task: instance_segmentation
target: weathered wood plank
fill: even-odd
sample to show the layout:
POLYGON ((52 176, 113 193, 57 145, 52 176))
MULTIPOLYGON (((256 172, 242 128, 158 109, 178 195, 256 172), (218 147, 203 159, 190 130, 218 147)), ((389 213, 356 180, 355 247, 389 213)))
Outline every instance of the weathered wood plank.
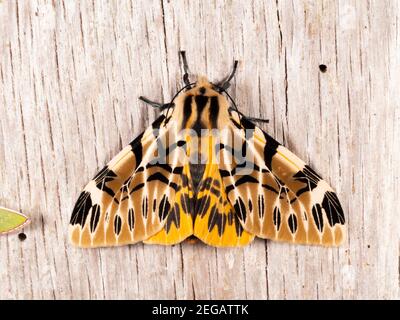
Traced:
POLYGON ((34 222, 24 230, 28 239, 21 243, 15 234, 0 238, 0 298, 56 299, 151 298, 209 299, 248 298, 270 299, 298 298, 399 298, 399 226, 397 215, 399 204, 400 120, 398 83, 400 83, 399 6, 397 1, 231 1, 227 0, 187 1, 96 1, 2 0, 0 6, 0 204, 29 214, 34 222), (114 249, 80 250, 72 248, 67 241, 67 226, 73 204, 82 186, 112 157, 155 118, 157 113, 136 100, 142 94, 155 100, 168 101, 182 84, 178 53, 179 49, 186 49, 192 73, 208 75, 211 80, 221 79, 229 71, 235 58, 240 60, 239 70, 230 91, 244 114, 272 119, 264 128, 319 171, 336 189, 344 206, 349 224, 349 234, 346 243, 338 249, 288 245, 258 240, 248 247, 237 249, 217 249, 200 245, 184 244, 172 247, 138 245, 114 249), (320 63, 328 67, 324 74, 319 69, 320 63))

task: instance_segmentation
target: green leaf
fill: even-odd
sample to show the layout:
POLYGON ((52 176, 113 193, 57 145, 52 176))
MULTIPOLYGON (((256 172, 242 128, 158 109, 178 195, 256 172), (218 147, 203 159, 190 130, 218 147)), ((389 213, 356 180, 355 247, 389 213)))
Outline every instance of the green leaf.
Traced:
POLYGON ((29 219, 24 215, 15 211, 6 208, 0 207, 0 235, 6 233, 11 232, 22 227, 28 223, 29 219))

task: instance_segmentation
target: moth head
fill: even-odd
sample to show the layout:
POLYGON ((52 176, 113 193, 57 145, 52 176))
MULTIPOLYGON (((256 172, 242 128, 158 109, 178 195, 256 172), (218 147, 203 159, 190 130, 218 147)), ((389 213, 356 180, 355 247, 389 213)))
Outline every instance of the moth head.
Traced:
POLYGON ((199 76, 193 87, 187 91, 189 94, 197 96, 197 95, 204 96, 214 96, 220 93, 216 86, 207 79, 207 77, 203 76, 199 76))

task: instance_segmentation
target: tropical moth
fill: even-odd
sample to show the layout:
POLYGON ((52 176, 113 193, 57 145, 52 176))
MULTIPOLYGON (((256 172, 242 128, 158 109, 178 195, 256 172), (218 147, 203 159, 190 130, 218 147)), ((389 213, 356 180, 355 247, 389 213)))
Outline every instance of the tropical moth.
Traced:
POLYGON ((142 97, 142 100, 159 109, 162 113, 149 127, 118 154, 89 182, 80 195, 73 210, 69 228, 70 241, 78 247, 91 247, 125 245, 140 242, 151 244, 177 244, 188 238, 195 237, 211 246, 241 246, 249 244, 256 237, 302 244, 339 245, 345 238, 345 220, 343 211, 335 192, 314 170, 255 124, 257 119, 246 117, 240 112, 226 91, 236 70, 237 60, 229 76, 219 83, 212 83, 200 76, 191 84, 185 54, 181 51, 184 71, 184 86, 168 104, 159 104, 142 97))

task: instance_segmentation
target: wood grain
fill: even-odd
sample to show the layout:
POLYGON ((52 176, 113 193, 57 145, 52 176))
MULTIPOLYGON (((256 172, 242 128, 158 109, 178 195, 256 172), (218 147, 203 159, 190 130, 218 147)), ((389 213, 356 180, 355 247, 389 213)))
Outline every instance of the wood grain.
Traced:
POLYGON ((21 243, 16 234, 0 237, 0 299, 152 299, 156 298, 183 299, 332 299, 399 298, 399 273, 400 229, 399 216, 400 108, 399 104, 400 60, 399 2, 394 0, 344 1, 218 1, 94 1, 2 0, 0 7, 0 205, 25 212, 34 220, 24 231, 28 238, 21 243), (193 74, 206 74, 212 80, 220 79, 229 71, 235 58, 241 62, 231 91, 241 111, 248 115, 269 118, 271 122, 263 127, 316 169, 336 189, 344 207, 348 224, 348 239, 342 247, 331 249, 275 243, 258 239, 248 247, 237 249, 217 249, 203 245, 184 244, 171 247, 140 245, 109 249, 81 250, 70 247, 67 238, 67 227, 73 205, 81 189, 98 170, 155 118, 156 112, 137 100, 140 95, 167 102, 181 86, 180 48, 186 50, 193 74), (325 74, 320 71, 319 64, 328 66, 325 74))

